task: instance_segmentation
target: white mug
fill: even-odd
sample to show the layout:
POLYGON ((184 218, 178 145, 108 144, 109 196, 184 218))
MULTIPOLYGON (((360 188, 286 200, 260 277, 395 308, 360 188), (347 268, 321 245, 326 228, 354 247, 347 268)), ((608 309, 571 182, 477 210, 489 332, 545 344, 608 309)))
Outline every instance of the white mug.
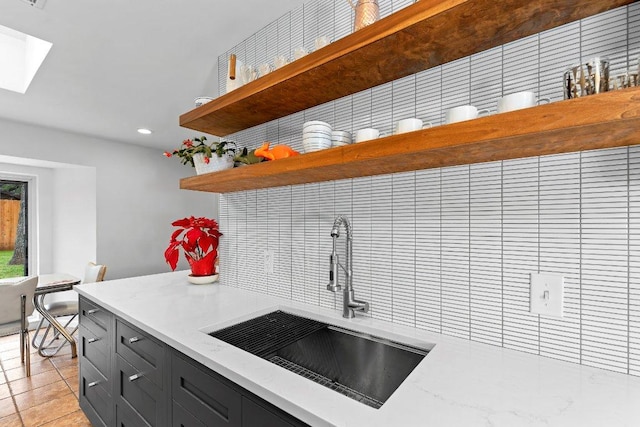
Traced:
POLYGON ((550 98, 541 98, 537 100, 534 92, 528 91, 523 91, 504 96, 498 100, 497 107, 497 112, 500 113, 512 111, 532 107, 541 102, 550 102, 550 98))
POLYGON ((260 77, 264 76, 270 72, 271 72, 271 65, 267 63, 263 63, 259 65, 258 69, 259 75, 260 77))
POLYGON ((357 131, 356 130, 356 135, 355 142, 362 142, 368 140, 377 139, 380 135, 380 131, 376 129, 372 128, 365 128, 357 131))
POLYGON ((395 134, 398 134, 415 131, 423 129, 433 127, 431 122, 424 123, 421 119, 413 118, 409 118, 407 119, 403 119, 398 122, 395 129, 395 134))
POLYGON ((319 36, 321 37, 317 37, 314 42, 315 48, 316 50, 326 46, 330 43, 330 40, 328 36, 319 36))
POLYGON ((304 47, 298 47, 294 49, 294 59, 297 60, 307 55, 308 53, 307 49, 304 47))
POLYGON ((240 68, 240 76, 242 79, 243 84, 246 84, 257 79, 258 75, 258 73, 256 69, 251 65, 241 65, 240 68))
POLYGON ((275 69, 278 69, 288 64, 288 62, 287 58, 283 55, 279 55, 274 58, 274 63, 275 69))
POLYGON ((475 106, 469 105, 464 105, 449 109, 446 114, 446 124, 454 123, 473 119, 477 118, 480 114, 484 114, 489 113, 489 110, 478 110, 475 106))

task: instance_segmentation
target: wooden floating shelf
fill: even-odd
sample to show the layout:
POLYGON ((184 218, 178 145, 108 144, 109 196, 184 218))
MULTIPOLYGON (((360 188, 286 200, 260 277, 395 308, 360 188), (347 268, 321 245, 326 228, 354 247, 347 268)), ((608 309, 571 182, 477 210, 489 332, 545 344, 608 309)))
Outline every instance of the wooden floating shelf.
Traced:
POLYGON ((223 136, 279 118, 458 59, 568 23, 634 2, 629 0, 421 0, 381 20, 185 114, 180 117, 180 126, 219 136, 223 136))
POLYGON ((640 88, 632 88, 563 101, 522 110, 489 116, 477 119, 320 151, 284 159, 181 179, 180 188, 185 189, 222 193, 352 178, 458 165, 640 144, 640 88))

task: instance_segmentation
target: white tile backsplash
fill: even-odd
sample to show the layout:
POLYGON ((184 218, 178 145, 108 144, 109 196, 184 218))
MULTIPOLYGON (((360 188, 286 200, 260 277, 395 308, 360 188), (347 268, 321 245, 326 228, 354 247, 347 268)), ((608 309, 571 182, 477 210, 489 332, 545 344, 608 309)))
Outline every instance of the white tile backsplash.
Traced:
MULTIPOLYGON (((341 297, 326 290, 332 239, 329 234, 335 215, 345 215, 351 220, 354 234, 353 266, 356 297, 370 303, 372 317, 427 330, 634 375, 640 375, 640 147, 630 147, 529 158, 227 194, 220 196, 221 252, 221 282, 337 310, 341 310, 341 297), (565 277, 565 302, 563 319, 529 314, 529 276, 533 272, 558 273, 565 277), (275 254, 275 273, 265 274, 263 262, 267 249, 275 254)), ((242 145, 256 146, 266 139, 301 149, 301 126, 305 120, 328 120, 337 129, 350 131, 373 126, 388 134, 399 119, 414 116, 441 125, 448 107, 471 103, 479 108, 494 108, 499 96, 521 90, 532 90, 555 101, 562 99, 561 79, 564 68, 597 55, 610 56, 614 73, 636 64, 640 49, 640 6, 636 3, 502 46, 228 136, 242 145)), ((312 48, 316 35, 328 35, 335 40, 350 33, 353 15, 345 1, 316 1, 297 8, 230 51, 251 60, 268 61, 300 45, 312 48)), ((382 16, 412 3, 395 0, 382 6, 382 16)), ((344 234, 338 239, 338 252, 344 260, 344 234)), ((221 90, 224 94, 224 77, 221 70, 221 90)), ((224 65, 228 54, 218 59, 224 65)))

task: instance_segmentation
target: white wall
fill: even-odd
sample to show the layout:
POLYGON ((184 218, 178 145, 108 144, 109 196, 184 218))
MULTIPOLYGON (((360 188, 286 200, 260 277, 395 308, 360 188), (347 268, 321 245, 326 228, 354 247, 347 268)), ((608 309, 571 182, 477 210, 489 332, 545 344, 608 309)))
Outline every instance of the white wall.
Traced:
MULTIPOLYGON (((157 150, 0 119, 0 155, 95 168, 96 216, 96 261, 108 265, 107 279, 113 279, 169 271, 163 256, 172 228, 170 224, 173 220, 191 215, 217 217, 217 195, 179 190, 179 179, 194 174, 193 170, 172 159, 162 157, 162 148, 157 150)), ((88 230, 83 236, 69 236, 66 232, 73 224, 74 220, 62 216, 70 215, 86 220, 91 214, 91 201, 85 203, 77 194, 68 194, 63 197, 53 199, 52 216, 57 217, 56 230, 51 236, 62 240, 52 259, 52 271, 61 268, 70 269, 72 260, 80 256, 73 247, 73 240, 82 237, 86 242, 94 239, 88 230)), ((62 191, 68 183, 82 184, 78 191, 89 191, 93 184, 86 181, 87 177, 76 168, 62 169, 52 164, 55 170, 52 174, 53 190, 62 191)), ((179 268, 187 268, 186 262, 181 261, 179 268)), ((87 255, 82 261, 82 266, 90 259, 87 255)))
POLYGON ((72 168, 60 167, 53 169, 53 192, 54 196, 53 209, 54 226, 53 231, 53 271, 67 272, 78 277, 83 277, 86 262, 97 260, 97 235, 96 228, 97 222, 96 169, 92 167, 72 168))

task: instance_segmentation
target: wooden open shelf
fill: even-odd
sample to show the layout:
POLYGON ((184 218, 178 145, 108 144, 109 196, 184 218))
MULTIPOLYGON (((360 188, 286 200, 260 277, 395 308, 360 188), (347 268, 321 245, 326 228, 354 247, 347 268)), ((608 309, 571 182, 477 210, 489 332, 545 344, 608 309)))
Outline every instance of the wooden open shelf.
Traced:
POLYGON ((295 157, 181 179, 180 188, 220 193, 326 181, 432 168, 612 147, 640 144, 640 88, 630 88, 536 107, 433 128, 306 154, 295 157))
POLYGON ((185 114, 180 117, 180 126, 219 136, 223 136, 279 118, 394 80, 543 31, 611 9, 632 3, 636 0, 421 0, 375 23, 185 114))

